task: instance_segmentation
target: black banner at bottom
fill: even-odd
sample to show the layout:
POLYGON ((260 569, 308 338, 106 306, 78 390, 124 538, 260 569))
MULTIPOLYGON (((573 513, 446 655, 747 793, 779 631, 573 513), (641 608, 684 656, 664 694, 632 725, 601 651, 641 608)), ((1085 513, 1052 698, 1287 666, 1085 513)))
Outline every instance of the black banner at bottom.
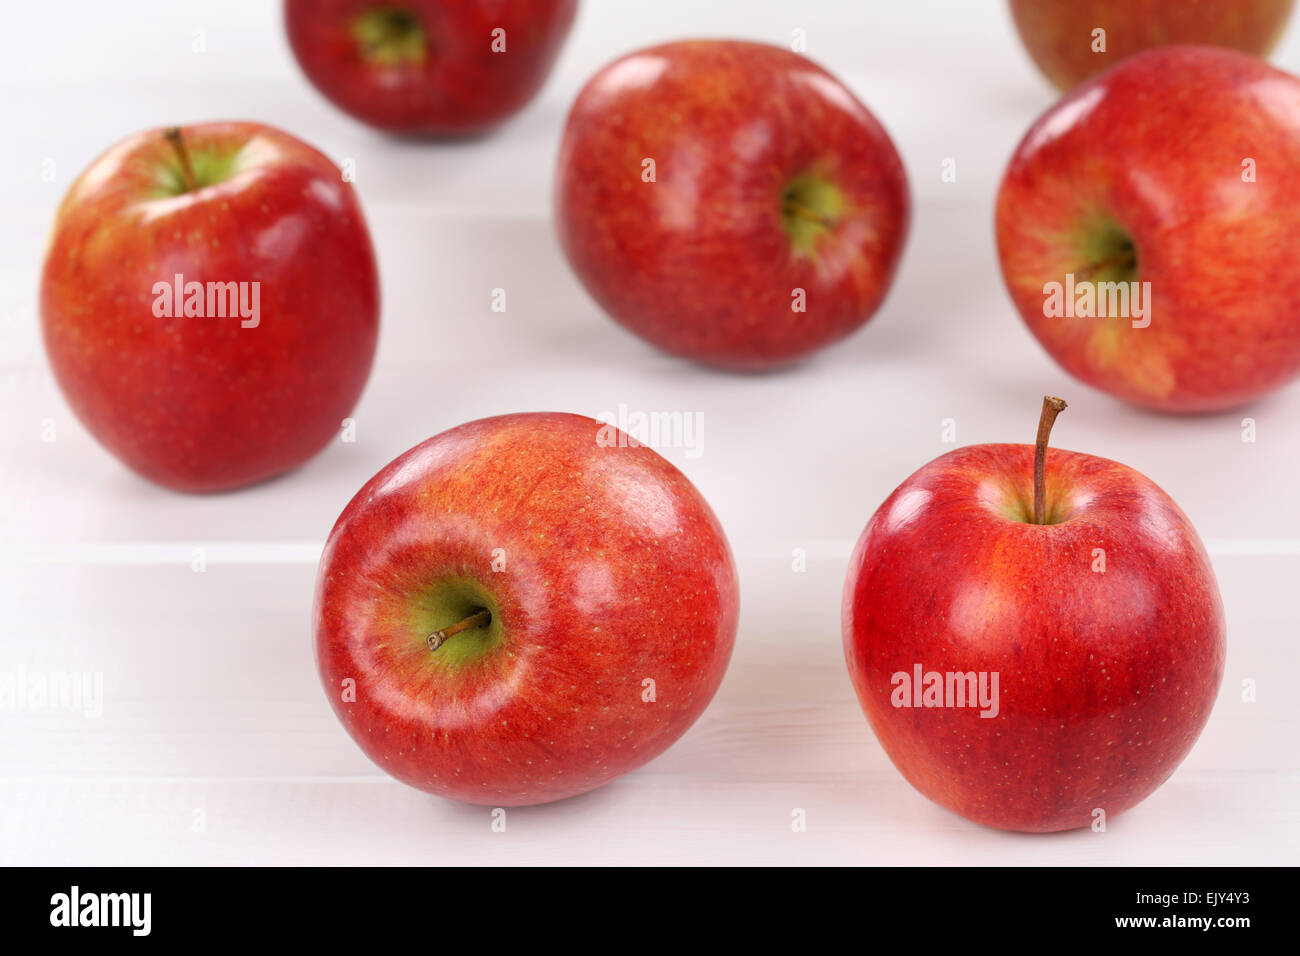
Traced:
POLYGON ((657 934, 673 927, 716 923, 716 931, 729 932, 752 918, 754 931, 808 932, 822 919, 859 924, 859 932, 873 935, 878 930, 920 932, 925 942, 991 940, 1097 937, 1180 940, 1196 935, 1231 945, 1258 930, 1282 931, 1296 881, 1292 869, 1207 868, 1057 869, 829 869, 815 875, 756 868, 715 871, 624 869, 612 874, 571 868, 554 877, 525 869, 509 874, 447 869, 188 869, 38 868, 8 870, 10 888, 0 905, 7 943, 34 937, 84 944, 200 939, 206 942, 244 942, 289 932, 295 943, 402 942, 415 934, 437 947, 443 921, 465 921, 455 932, 483 933, 492 947, 516 932, 555 945, 558 931, 586 935, 596 929, 657 934))

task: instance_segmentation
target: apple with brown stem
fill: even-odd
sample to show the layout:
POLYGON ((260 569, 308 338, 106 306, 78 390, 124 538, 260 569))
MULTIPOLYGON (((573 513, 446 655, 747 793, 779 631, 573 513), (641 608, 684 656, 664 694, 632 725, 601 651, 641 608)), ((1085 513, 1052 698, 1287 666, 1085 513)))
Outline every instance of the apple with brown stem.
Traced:
POLYGON ((1035 445, 989 444, 960 448, 928 463, 899 486, 872 517, 853 551, 843 596, 843 637, 848 668, 861 705, 883 748, 904 776, 926 797, 976 822, 1003 829, 1042 832, 1083 827, 1132 807, 1159 787, 1185 758, 1209 717, 1225 667, 1224 618, 1217 586, 1206 552, 1187 517, 1149 478, 1115 461, 1047 447, 1052 424, 1065 402, 1046 397, 1035 445))
POLYGON ((379 316, 379 284, 373 248, 354 189, 326 156, 285 132, 253 122, 219 122, 137 133, 102 155, 72 184, 59 209, 45 258, 40 291, 43 338, 56 379, 74 412, 95 438, 134 471, 166 487, 191 492, 222 491, 266 479, 302 464, 335 437, 366 383, 376 347, 379 316))
POLYGON ((478 420, 442 433, 397 458, 367 483, 349 503, 330 534, 319 569, 314 614, 315 651, 321 679, 336 713, 357 744, 384 770, 413 787, 466 802, 504 806, 543 803, 589 791, 645 763, 678 739, 708 705, 724 674, 737 628, 738 583, 729 545, 711 509, 685 476, 651 449, 610 435, 611 426, 577 415, 535 412, 478 420))

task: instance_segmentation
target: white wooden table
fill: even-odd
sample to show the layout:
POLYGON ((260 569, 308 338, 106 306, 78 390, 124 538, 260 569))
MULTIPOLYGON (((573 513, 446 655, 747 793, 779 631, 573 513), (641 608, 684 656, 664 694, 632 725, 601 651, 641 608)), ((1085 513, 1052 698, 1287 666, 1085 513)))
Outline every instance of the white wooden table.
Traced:
MULTIPOLYGON (((1002 4, 656 0, 653 4, 589 2, 556 74, 535 106, 496 136, 464 146, 391 142, 336 113, 308 87, 288 55, 275 4, 260 0, 186 6, 159 0, 123 5, 74 0, 9 10, 11 54, 0 62, 7 131, 0 178, 0 672, 102 674, 102 716, 13 706, 0 711, 0 863, 1300 863, 1300 507, 1297 502, 1299 388, 1291 387, 1252 407, 1258 441, 1242 442, 1242 413, 1184 420, 1142 413, 1067 380, 1028 336, 1003 291, 992 242, 991 205, 1005 158, 1052 95, 1021 52, 1002 4), (489 810, 446 803, 390 781, 366 760, 332 716, 315 676, 308 632, 315 557, 337 513, 366 478, 409 445, 464 420, 516 410, 612 411, 618 407, 703 413, 703 455, 665 449, 713 502, 738 554, 744 603, 736 654, 717 698, 700 722, 663 757, 601 790, 557 805, 509 811, 505 833, 492 832, 489 810), (1230 646, 1223 689, 1209 726, 1183 767, 1152 798, 1099 833, 1028 837, 981 829, 926 802, 892 769, 859 711, 842 661, 838 604, 849 548, 872 511, 907 474, 944 450, 940 422, 955 419, 958 443, 1030 440, 1045 390, 1071 400, 1053 436, 1063 446, 1122 460, 1153 477, 1185 508, 1209 544, 1227 608, 1230 646), (292 476, 236 494, 192 499, 148 486, 99 449, 71 416, 43 363, 34 293, 52 211, 73 177, 107 145, 140 127, 217 118, 254 118, 287 128, 340 160, 351 157, 381 262, 385 303, 379 361, 357 413, 357 442, 339 442, 292 476), (853 85, 894 135, 911 174, 916 214, 902 270, 885 308, 861 334, 790 373, 755 378, 714 374, 658 354, 604 320, 571 275, 551 235, 548 188, 561 124, 575 90, 599 64, 628 49, 677 36, 736 34, 788 44, 793 29, 806 29, 810 53, 853 85), (442 394, 429 385, 452 367, 477 369, 475 387, 442 394), (508 313, 490 311, 492 289, 508 290, 508 313), (808 551, 807 571, 791 571, 792 548, 808 551), (957 160, 957 182, 940 181, 943 159, 957 160), (806 810, 807 832, 792 831, 794 810, 806 810)), ((1300 71, 1300 27, 1294 24, 1276 61, 1300 71)))

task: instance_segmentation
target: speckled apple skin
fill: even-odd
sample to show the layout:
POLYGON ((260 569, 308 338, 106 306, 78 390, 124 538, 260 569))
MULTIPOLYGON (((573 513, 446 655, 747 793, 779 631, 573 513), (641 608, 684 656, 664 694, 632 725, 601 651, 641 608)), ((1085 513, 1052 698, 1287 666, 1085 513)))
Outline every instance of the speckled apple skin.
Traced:
POLYGON ((677 469, 647 447, 602 447, 596 443, 601 423, 576 415, 537 412, 479 420, 444 432, 395 459, 357 493, 332 530, 320 564, 314 613, 315 653, 323 686, 340 720, 365 753, 386 772, 416 788, 465 802, 501 806, 537 804, 584 793, 642 765, 670 746, 701 714, 720 685, 737 629, 739 581, 722 528, 697 490, 677 469), (487 656, 450 666, 425 646, 425 632, 411 623, 410 609, 423 591, 448 578, 472 578, 492 593, 505 637, 487 656), (348 677, 356 681, 355 702, 345 702, 340 688, 348 677), (646 701, 647 679, 654 682, 654 701, 646 701))
POLYGON ((1074 90, 1037 121, 1015 151, 1002 181, 996 205, 996 234, 1003 275, 1017 309, 1037 339, 1064 368, 1078 379, 1137 405, 1172 412, 1212 412, 1239 407, 1300 375, 1300 260, 1294 239, 1300 216, 1300 81, 1251 57, 1206 47, 1172 47, 1141 54, 1074 90), (1150 282, 1151 320, 1148 328, 1132 328, 1131 318, 1045 318, 1043 285, 1087 266, 1078 248, 1079 232, 1099 213, 1110 217, 1132 236, 1137 250, 1137 281, 1150 282), (1244 158, 1256 160, 1257 182, 1242 182, 1244 158))
POLYGON ((1295 0, 1067 0, 1010 0, 1010 8, 1020 37, 1037 66, 1062 91, 1113 66, 1129 56, 1157 46, 1188 44, 1212 44, 1263 58, 1275 47, 1292 13, 1295 0), (1106 51, 1093 52, 1093 29, 1106 29, 1106 51))
POLYGON ((578 0, 400 0, 394 4, 375 0, 286 0, 284 11, 287 35, 294 54, 311 83, 338 108, 367 124, 395 134, 451 137, 481 134, 500 124, 530 102, 548 77, 574 22, 578 0), (430 41, 430 53, 424 64, 382 65, 365 60, 351 31, 355 17, 379 6, 402 8, 418 16, 430 41), (493 30, 506 30, 506 51, 493 52, 493 30))
POLYGON ((1010 498, 1032 503, 1032 445, 977 445, 956 450, 929 463, 901 484, 870 520, 852 555, 843 598, 843 644, 855 690, 879 742, 905 777, 926 797, 974 821, 1001 829, 1040 832, 1090 826, 1099 807, 1109 818, 1141 801, 1166 780, 1187 754, 1209 717, 1225 665, 1224 620, 1218 589, 1206 553, 1185 515, 1152 481, 1125 465, 1089 455, 1052 449, 1047 457, 1047 493, 1070 511, 1065 522, 1041 526, 1010 519, 998 509, 1010 498), (999 673, 1000 708, 997 717, 981 718, 977 709, 893 707, 891 675, 920 663, 926 671, 999 673), (1105 573, 1094 570, 1097 548, 1105 550, 1105 573))
POLYGON ((175 163, 173 149, 160 130, 143 131, 112 148, 77 178, 59 207, 39 288, 45 349, 58 383, 77 417, 101 444, 140 475, 169 488, 191 492, 220 492, 269 478, 305 462, 331 441, 363 390, 373 361, 379 322, 379 283, 371 241, 353 189, 326 156, 288 134, 257 123, 194 124, 181 130, 189 151, 244 149, 247 166, 227 181, 174 197, 156 196, 160 171, 175 163), (260 282, 260 323, 243 329, 240 317, 155 317, 153 284, 171 281, 178 272, 189 282, 260 282))
POLYGON ((760 370, 788 365, 848 335, 865 323, 882 303, 901 255, 910 214, 905 171, 890 138, 873 116, 839 81, 803 56, 780 48, 740 41, 683 41, 650 48, 618 60, 601 70, 580 93, 568 119, 557 168, 555 215, 562 245, 576 273, 599 305, 620 324, 667 351, 733 370, 760 370), (847 214, 811 255, 793 247, 781 217, 781 196, 791 179, 815 171, 836 183, 847 197, 847 214), (656 182, 643 182, 643 159, 654 159, 656 182), (792 309, 794 289, 806 290, 806 312, 792 309))

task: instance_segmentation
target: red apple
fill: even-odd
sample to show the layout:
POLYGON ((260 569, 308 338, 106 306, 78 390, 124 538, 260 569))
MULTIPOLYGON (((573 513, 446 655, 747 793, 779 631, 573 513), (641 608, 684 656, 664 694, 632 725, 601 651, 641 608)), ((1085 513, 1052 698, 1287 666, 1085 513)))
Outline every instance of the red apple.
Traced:
POLYGON ((906 778, 926 797, 976 822, 1004 829, 1038 832, 1084 827, 1136 805, 1166 780, 1188 753, 1209 716, 1224 669, 1224 619, 1209 560, 1189 520, 1160 488, 1133 468, 1095 456, 1046 448, 1052 418, 1064 402, 1048 399, 1037 445, 988 444, 962 448, 933 460, 902 483, 871 518, 851 557, 843 600, 843 637, 848 666, 859 700, 883 748, 906 778))
POLYGON ((737 628, 738 583, 729 547, 717 520, 694 486, 661 456, 598 421, 575 415, 536 412, 478 420, 444 432, 400 456, 371 479, 349 503, 329 536, 319 570, 314 612, 315 653, 323 685, 341 722, 367 755, 388 773, 415 788, 470 803, 510 806, 548 802, 591 790, 649 761, 679 738, 707 706, 723 677, 737 628))
POLYGON ((162 485, 189 492, 223 491, 274 476, 307 460, 329 442, 363 390, 375 351, 378 322, 378 279, 371 242, 354 192, 326 156, 282 131, 252 123, 228 122, 142 132, 118 144, 93 163, 74 183, 60 206, 47 251, 40 294, 44 340, 53 371, 72 409, 98 441, 136 472, 162 485))
POLYGON ((1300 216, 1300 81, 1253 58, 1209 47, 1171 47, 1140 54, 1068 94, 1032 127, 1009 162, 996 203, 996 234, 1003 276, 1022 318, 1050 354, 1074 377, 1136 404, 1173 412, 1208 412, 1238 407, 1300 375, 1300 252, 1293 229, 1300 216), (1108 305, 1086 308, 1086 288, 1108 305), (1142 316, 1122 299, 1143 300, 1142 316))
POLYGON ((528 104, 549 74, 576 16, 576 0, 285 0, 285 22, 292 51, 312 84, 337 107, 372 126, 395 133, 441 136, 471 135, 493 128, 528 104))
POLYGON ((1049 80, 1063 90, 1114 65, 1126 57, 1153 47, 1181 44, 1208 44, 1231 48, 1259 57, 1266 56, 1276 45, 1291 14, 1295 0, 1010 0, 1010 7, 1017 30, 1032 59, 1049 80), (1104 39, 1093 32, 1104 29, 1104 39))
POLYGON ((889 137, 869 111, 834 77, 802 56, 776 47, 737 41, 692 41, 665 44, 626 56, 605 67, 584 87, 569 116, 558 163, 555 208, 560 238, 574 270, 601 307, 623 326, 668 351, 724 368, 758 370, 789 364, 857 330, 877 310, 892 280, 907 230, 909 203, 905 171, 889 137))

